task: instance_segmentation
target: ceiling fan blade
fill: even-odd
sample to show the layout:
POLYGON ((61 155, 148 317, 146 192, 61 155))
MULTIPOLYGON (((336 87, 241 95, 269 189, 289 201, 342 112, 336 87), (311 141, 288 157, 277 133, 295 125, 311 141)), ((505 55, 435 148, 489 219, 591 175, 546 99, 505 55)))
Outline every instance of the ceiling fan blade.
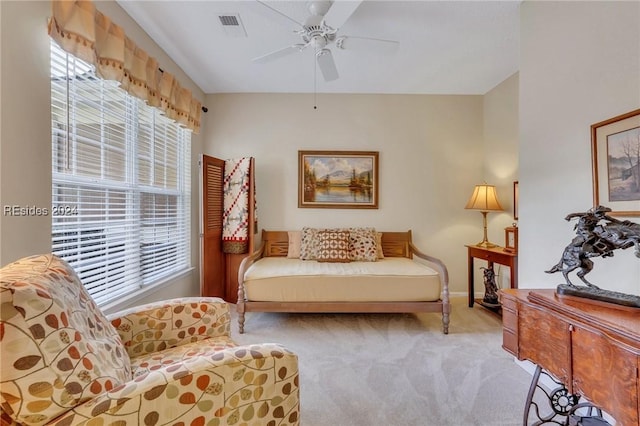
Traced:
POLYGON ((326 82, 332 81, 338 79, 339 75, 331 52, 329 49, 322 49, 316 53, 317 63, 321 71, 326 82))
POLYGON ((270 61, 284 57, 296 51, 300 51, 307 46, 304 44, 293 44, 295 45, 288 46, 266 54, 252 59, 252 62, 261 63, 269 62, 270 61))
POLYGON ((381 53, 394 53, 398 48, 400 43, 398 41, 383 39, 365 37, 349 36, 340 36, 336 41, 336 45, 339 49, 358 50, 374 50, 381 53))
POLYGON ((284 24, 288 24, 295 23, 299 28, 304 28, 303 23, 299 22, 295 19, 283 13, 271 6, 264 2, 260 0, 254 0, 258 3, 273 13, 269 13, 270 16, 281 18, 279 20, 284 24))
POLYGON ((324 17, 326 24, 337 30, 341 28, 344 24, 361 4, 363 0, 355 1, 346 1, 334 0, 329 10, 324 17))

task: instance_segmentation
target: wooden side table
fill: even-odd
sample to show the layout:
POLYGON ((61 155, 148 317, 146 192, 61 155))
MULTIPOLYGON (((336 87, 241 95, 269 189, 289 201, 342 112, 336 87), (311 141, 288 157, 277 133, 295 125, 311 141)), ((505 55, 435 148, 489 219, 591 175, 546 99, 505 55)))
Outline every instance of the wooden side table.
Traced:
POLYGON ((518 288, 517 283, 517 253, 512 253, 504 251, 504 247, 484 248, 473 245, 465 245, 468 249, 468 307, 474 307, 474 258, 484 260, 488 262, 488 267, 492 268, 494 263, 496 263, 510 267, 510 284, 511 288, 518 288))

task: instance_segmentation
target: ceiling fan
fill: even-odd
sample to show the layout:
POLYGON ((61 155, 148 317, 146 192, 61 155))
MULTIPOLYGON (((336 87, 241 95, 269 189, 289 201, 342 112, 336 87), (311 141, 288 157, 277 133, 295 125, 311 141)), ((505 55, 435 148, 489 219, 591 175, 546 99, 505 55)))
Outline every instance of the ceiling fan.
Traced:
POLYGON ((253 59, 254 62, 261 63, 277 59, 296 52, 300 52, 308 48, 313 48, 318 66, 326 82, 336 80, 339 76, 332 53, 329 47, 334 46, 338 49, 346 50, 362 48, 368 49, 375 48, 385 48, 389 50, 397 48, 399 42, 395 41, 375 38, 338 35, 339 30, 360 5, 363 1, 307 1, 309 15, 304 22, 300 22, 260 0, 255 0, 260 4, 273 12, 272 16, 285 19, 289 25, 292 21, 299 28, 293 31, 301 37, 302 42, 293 44, 253 59))

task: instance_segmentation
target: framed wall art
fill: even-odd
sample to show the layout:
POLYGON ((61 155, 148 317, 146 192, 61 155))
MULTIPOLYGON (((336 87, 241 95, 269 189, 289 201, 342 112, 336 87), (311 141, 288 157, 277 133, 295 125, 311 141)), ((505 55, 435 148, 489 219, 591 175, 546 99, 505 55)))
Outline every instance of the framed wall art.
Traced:
POLYGON ((378 209, 378 188, 379 184, 378 167, 378 151, 298 151, 298 207, 305 208, 378 209))
POLYGON ((640 216, 640 109, 591 125, 592 149, 593 190, 594 206, 603 205, 612 209, 611 215, 628 216, 640 216))
POLYGON ((519 181, 514 181, 513 184, 513 214, 514 220, 518 220, 518 211, 519 191, 519 181))

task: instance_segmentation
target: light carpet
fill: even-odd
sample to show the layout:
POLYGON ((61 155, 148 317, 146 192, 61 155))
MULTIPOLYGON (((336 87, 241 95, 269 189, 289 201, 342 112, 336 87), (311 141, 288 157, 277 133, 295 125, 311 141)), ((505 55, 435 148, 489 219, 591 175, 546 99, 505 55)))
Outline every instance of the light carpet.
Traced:
POLYGON ((240 344, 279 342, 299 355, 301 413, 301 426, 337 426, 417 425, 436 426, 459 425, 508 426, 522 425, 523 410, 531 376, 515 363, 513 357, 502 349, 502 327, 500 317, 479 307, 468 308, 465 298, 453 298, 450 331, 447 336, 442 333, 441 315, 437 314, 306 314, 246 313, 245 334, 238 334, 236 313, 232 308, 232 337, 240 344))

